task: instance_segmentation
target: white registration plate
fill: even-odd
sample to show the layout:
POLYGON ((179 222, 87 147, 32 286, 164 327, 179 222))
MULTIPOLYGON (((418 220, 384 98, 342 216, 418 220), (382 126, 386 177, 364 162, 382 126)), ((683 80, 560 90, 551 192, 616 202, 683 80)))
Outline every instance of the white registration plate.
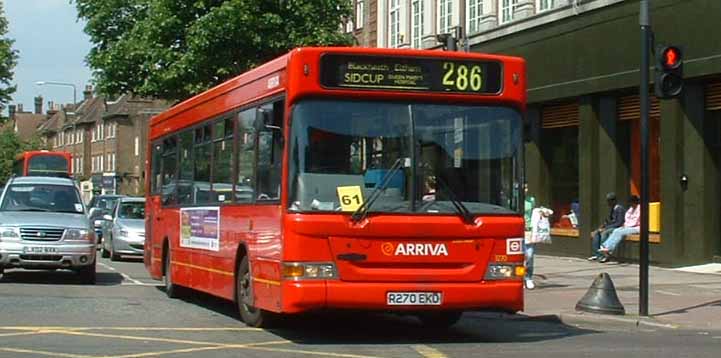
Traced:
POLYGON ((26 246, 22 249, 24 253, 58 253, 57 248, 53 247, 48 247, 30 246, 26 246))
POLYGON ((387 292, 387 305, 442 305, 442 292, 387 292))

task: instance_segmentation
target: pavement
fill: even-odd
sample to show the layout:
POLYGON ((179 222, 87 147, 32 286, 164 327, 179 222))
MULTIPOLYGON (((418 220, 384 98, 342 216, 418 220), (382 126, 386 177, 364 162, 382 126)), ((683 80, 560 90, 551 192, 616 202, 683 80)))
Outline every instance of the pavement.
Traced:
POLYGON ((531 317, 554 317, 569 325, 605 327, 616 325, 626 328, 643 327, 649 328, 688 329, 706 331, 721 331, 721 264, 710 264, 691 267, 673 268, 649 267, 649 294, 648 317, 639 317, 639 264, 611 262, 601 263, 578 258, 536 255, 535 260, 534 280, 537 287, 533 290, 526 290, 524 314, 531 317), (626 315, 614 315, 598 314, 576 311, 575 306, 588 290, 596 277, 603 272, 608 274, 615 286, 617 294, 626 311, 626 315))

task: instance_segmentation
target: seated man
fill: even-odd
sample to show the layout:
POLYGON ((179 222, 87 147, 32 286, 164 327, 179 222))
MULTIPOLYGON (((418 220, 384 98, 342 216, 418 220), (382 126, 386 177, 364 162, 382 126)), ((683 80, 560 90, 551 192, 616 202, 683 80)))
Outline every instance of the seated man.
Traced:
POLYGON ((617 229, 612 232, 608 239, 603 242, 599 251, 604 257, 599 262, 607 262, 609 259, 609 255, 613 253, 618 244, 623 240, 626 235, 633 234, 638 234, 640 230, 640 206, 639 204, 640 200, 638 196, 633 195, 630 199, 630 206, 625 215, 625 219, 623 227, 617 229))
POLYGON ((624 210, 622 206, 617 203, 615 193, 610 192, 606 195, 606 199, 609 209, 608 216, 604 219, 604 223, 598 229, 591 232, 592 244, 592 255, 587 259, 591 261, 599 259, 603 257, 599 252, 602 241, 603 243, 613 231, 624 224, 624 210))

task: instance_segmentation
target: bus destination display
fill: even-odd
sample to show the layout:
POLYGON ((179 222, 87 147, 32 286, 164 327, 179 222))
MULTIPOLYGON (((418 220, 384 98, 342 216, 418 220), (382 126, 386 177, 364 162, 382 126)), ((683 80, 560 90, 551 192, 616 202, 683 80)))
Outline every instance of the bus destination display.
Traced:
POLYGON ((350 88, 376 90, 424 91, 439 92, 447 92, 477 94, 498 94, 501 89, 502 70, 500 62, 445 59, 393 57, 355 56, 345 55, 327 54, 321 57, 321 84, 328 88, 350 88))

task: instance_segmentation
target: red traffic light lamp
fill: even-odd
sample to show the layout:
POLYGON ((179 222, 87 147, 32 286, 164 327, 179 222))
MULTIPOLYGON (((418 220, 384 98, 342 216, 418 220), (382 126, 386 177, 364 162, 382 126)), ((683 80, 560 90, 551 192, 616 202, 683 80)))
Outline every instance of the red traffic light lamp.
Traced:
POLYGON ((683 54, 681 50, 678 46, 659 46, 656 52, 655 87, 655 93, 658 98, 667 99, 678 97, 683 92, 683 73, 682 69, 683 63, 683 54))

